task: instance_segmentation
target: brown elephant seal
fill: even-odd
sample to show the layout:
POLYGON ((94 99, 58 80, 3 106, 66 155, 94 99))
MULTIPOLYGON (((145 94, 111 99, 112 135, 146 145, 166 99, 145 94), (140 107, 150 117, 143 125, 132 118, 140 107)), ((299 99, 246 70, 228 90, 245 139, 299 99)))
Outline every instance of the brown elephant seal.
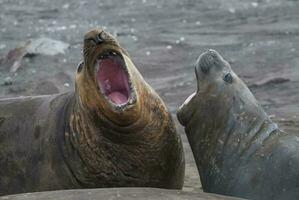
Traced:
POLYGON ((276 124, 271 121, 243 81, 233 72, 228 62, 223 59, 215 50, 209 50, 201 55, 197 61, 195 69, 197 80, 197 92, 190 96, 177 112, 177 116, 181 124, 185 126, 186 133, 193 152, 200 175, 202 184, 204 191, 241 197, 251 199, 257 199, 262 200, 267 199, 271 200, 276 199, 283 200, 299 199, 299 137, 294 134, 288 134, 280 130, 276 124))
POLYGON ((195 192, 189 192, 178 190, 172 190, 153 188, 102 188, 100 189, 88 189, 66 190, 54 191, 19 194, 13 195, 4 196, 0 197, 0 200, 44 200, 49 199, 62 200, 85 199, 101 199, 105 200, 107 199, 112 200, 116 199, 121 200, 184 200, 240 200, 239 198, 207 193, 201 191, 195 192))
POLYGON ((155 187, 173 189, 182 189, 184 174, 184 158, 181 141, 169 112, 161 99, 155 92, 144 80, 125 51, 110 34, 100 29, 96 29, 86 33, 84 40, 84 62, 79 64, 76 76, 74 92, 49 96, 26 97, 0 100, 0 195, 7 194, 50 190, 107 187, 155 187))

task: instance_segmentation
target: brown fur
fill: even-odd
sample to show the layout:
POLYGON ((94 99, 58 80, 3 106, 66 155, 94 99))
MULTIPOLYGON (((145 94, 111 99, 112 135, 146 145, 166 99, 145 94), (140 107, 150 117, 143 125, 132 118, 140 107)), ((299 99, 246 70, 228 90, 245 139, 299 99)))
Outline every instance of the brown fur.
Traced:
POLYGON ((180 138, 176 132, 175 127, 170 115, 163 102, 159 97, 144 80, 126 53, 112 36, 106 33, 104 42, 98 45, 91 40, 103 31, 96 28, 85 35, 84 50, 84 61, 76 75, 76 83, 75 92, 50 96, 31 97, 0 100, 0 194, 79 188, 112 187, 155 187, 177 189, 182 189, 184 174, 184 157, 180 138), (134 101, 119 109, 106 100, 97 86, 94 71, 94 63, 97 56, 106 49, 113 49, 118 52, 124 57, 133 90, 134 101))

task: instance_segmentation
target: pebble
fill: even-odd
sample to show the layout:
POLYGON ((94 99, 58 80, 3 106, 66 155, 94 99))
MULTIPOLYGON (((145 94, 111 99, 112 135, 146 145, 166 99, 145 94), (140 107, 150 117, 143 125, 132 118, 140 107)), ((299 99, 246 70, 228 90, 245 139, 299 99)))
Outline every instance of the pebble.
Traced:
POLYGON ((6 47, 6 45, 4 44, 0 44, 0 50, 7 48, 6 47))
POLYGON ((76 29, 77 27, 77 25, 75 24, 73 24, 68 27, 71 29, 76 29))
POLYGON ((258 3, 257 2, 253 2, 250 4, 254 7, 258 7, 258 3))
POLYGON ((237 11, 233 8, 229 8, 229 12, 231 13, 235 13, 237 11))
POLYGON ((63 9, 69 9, 70 5, 71 4, 64 4, 63 7, 63 9))
POLYGON ((170 50, 171 48, 172 50, 172 46, 171 45, 167 45, 167 47, 166 48, 170 50))
POLYGON ((6 77, 4 80, 4 84, 5 86, 12 85, 13 82, 11 77, 6 77))
POLYGON ((132 38, 134 41, 138 41, 138 37, 134 35, 133 34, 132 38))

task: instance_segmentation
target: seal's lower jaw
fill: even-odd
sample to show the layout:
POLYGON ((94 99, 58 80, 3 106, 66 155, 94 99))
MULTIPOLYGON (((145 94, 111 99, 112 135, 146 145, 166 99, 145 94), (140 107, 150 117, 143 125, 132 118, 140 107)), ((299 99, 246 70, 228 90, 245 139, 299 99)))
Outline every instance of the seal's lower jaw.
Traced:
POLYGON ((95 65, 96 72, 96 76, 97 82, 101 92, 113 105, 120 106, 124 106, 128 103, 132 93, 130 87, 130 83, 127 68, 125 64, 124 60, 118 53, 111 51, 107 51, 109 52, 102 53, 96 61, 96 67, 95 65))

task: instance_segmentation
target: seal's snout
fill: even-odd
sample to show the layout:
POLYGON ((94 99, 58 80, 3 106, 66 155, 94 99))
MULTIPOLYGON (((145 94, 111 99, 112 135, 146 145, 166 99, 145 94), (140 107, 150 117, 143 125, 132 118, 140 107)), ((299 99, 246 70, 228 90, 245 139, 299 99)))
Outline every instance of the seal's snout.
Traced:
POLYGON ((207 51, 200 55, 197 62, 197 66, 195 67, 199 68, 196 70, 199 71, 199 70, 205 74, 207 74, 210 70, 211 67, 215 65, 218 59, 218 55, 219 55, 217 51, 211 49, 207 51))
POLYGON ((92 44, 100 45, 106 42, 110 42, 115 40, 113 36, 105 31, 101 29, 94 29, 85 34, 84 39, 85 42, 88 43, 91 41, 94 43, 92 44))
POLYGON ((96 35, 95 40, 96 44, 100 44, 104 42, 104 40, 101 35, 102 35, 102 31, 100 34, 96 35))
POLYGON ((113 40, 113 37, 108 33, 104 31, 102 31, 97 35, 96 36, 96 40, 97 44, 100 44, 107 41, 113 40))
POLYGON ((210 73, 212 72, 210 71, 222 71, 228 65, 227 63, 219 53, 215 50, 210 49, 210 50, 207 51, 200 55, 197 61, 195 71, 196 69, 196 74, 199 75, 199 74, 206 75, 210 73))

